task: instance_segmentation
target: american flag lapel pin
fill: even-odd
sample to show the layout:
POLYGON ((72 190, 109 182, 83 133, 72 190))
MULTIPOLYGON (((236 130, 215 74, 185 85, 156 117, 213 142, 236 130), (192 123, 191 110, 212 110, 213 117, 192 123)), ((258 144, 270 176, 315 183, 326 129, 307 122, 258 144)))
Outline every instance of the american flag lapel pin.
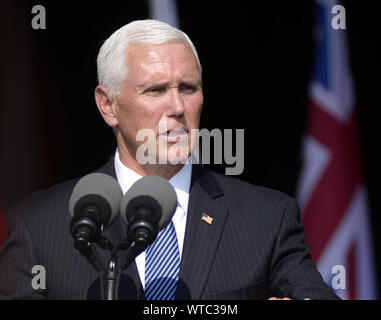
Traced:
POLYGON ((201 220, 209 224, 210 225, 212 224, 213 220, 213 218, 208 215, 207 214, 203 212, 202 215, 201 220))

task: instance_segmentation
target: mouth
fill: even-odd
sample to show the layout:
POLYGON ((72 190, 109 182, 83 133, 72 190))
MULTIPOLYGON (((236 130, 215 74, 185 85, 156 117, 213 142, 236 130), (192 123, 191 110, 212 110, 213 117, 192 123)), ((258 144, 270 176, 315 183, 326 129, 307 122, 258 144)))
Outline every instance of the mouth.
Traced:
POLYGON ((172 129, 165 132, 159 135, 161 136, 167 140, 167 142, 177 142, 187 136, 188 132, 189 131, 185 128, 183 129, 172 129))

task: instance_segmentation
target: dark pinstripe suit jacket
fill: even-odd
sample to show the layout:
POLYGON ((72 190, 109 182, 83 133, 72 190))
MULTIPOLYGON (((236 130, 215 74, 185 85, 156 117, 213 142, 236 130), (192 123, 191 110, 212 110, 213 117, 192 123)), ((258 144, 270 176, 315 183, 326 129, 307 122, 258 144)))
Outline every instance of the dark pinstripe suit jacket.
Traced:
MULTIPOLYGON (((194 166, 193 170, 186 231, 176 299, 264 299, 270 296, 287 297, 298 299, 309 297, 315 299, 333 299, 337 297, 323 281, 309 255, 308 247, 303 241, 303 229, 299 219, 299 213, 296 201, 283 193, 251 185, 237 179, 209 172, 200 166, 194 166), (213 223, 208 224, 200 219, 203 212, 214 218, 213 223)), ((9 238, 0 254, 0 298, 43 299, 77 299, 96 298, 100 295, 98 274, 82 256, 75 251, 69 230, 70 220, 68 209, 68 202, 73 188, 78 180, 72 180, 45 190, 34 193, 9 210, 8 215, 9 238), (33 290, 31 283, 34 275, 31 271, 34 265, 43 265, 46 271, 46 290, 33 290)), ((124 272, 121 278, 119 297, 126 299, 143 299, 144 295, 135 262, 124 272)), ((104 233, 116 245, 125 235, 125 227, 120 219, 104 233)), ((114 161, 112 157, 107 164, 98 171, 115 177, 114 161)), ((96 249, 105 265, 109 257, 108 252, 96 249)))

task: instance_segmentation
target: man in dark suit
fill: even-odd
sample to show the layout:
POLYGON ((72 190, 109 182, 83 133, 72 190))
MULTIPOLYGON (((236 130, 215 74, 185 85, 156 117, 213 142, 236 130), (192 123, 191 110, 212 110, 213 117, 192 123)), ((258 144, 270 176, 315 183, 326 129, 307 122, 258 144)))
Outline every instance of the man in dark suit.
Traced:
MULTIPOLYGON (((160 269, 148 270, 156 263, 148 261, 157 253, 142 252, 120 277, 119 299, 265 299, 271 297, 302 299, 336 299, 337 297, 323 281, 310 257, 307 244, 303 242, 303 230, 296 201, 283 193, 251 185, 237 179, 213 173, 198 165, 184 164, 194 149, 203 101, 201 67, 194 46, 184 33, 161 22, 146 20, 131 23, 118 30, 103 44, 98 56, 98 70, 99 84, 95 90, 95 99, 99 110, 106 123, 114 130, 118 147, 115 154, 99 171, 116 178, 124 193, 142 176, 157 175, 169 180, 177 193, 178 205, 170 224, 175 241, 170 250, 164 249, 160 262, 166 275, 160 269), (168 279, 174 279, 173 288, 168 279), (153 286, 158 281, 159 287, 153 286)), ((9 238, 0 254, 0 298, 97 299, 100 295, 99 275, 73 247, 73 239, 69 231, 70 220, 68 202, 77 180, 73 180, 33 194, 21 201, 8 211, 9 238), (35 265, 43 271, 39 285, 35 281, 35 265)), ((104 234, 115 245, 125 238, 126 229, 119 218, 104 234)), ((108 260, 108 252, 94 247, 104 265, 108 260)), ((152 247, 164 245, 169 238, 160 234, 152 247)))

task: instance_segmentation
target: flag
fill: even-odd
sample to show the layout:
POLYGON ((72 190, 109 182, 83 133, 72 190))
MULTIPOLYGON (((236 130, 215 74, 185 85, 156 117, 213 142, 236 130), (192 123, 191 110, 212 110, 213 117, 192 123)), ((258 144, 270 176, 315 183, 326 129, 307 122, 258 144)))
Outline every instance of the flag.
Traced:
POLYGON ((202 213, 202 217, 201 220, 202 220, 209 224, 213 224, 212 223, 214 219, 208 215, 204 213, 202 213))
POLYGON ((149 12, 150 18, 153 19, 161 21, 167 23, 176 28, 180 27, 179 26, 179 22, 177 10, 176 0, 149 0, 148 2, 149 12))
POLYGON ((310 247, 311 255, 324 279, 342 299, 376 299, 376 283, 374 266, 373 247, 367 203, 367 194, 364 182, 354 91, 349 64, 346 39, 347 29, 334 29, 331 22, 335 16, 332 12, 332 8, 339 3, 332 0, 320 0, 316 2, 315 58, 310 87, 310 99, 302 155, 303 161, 297 193, 302 213, 302 219, 305 229, 306 241, 310 247), (336 282, 338 276, 340 276, 340 281, 336 282))

